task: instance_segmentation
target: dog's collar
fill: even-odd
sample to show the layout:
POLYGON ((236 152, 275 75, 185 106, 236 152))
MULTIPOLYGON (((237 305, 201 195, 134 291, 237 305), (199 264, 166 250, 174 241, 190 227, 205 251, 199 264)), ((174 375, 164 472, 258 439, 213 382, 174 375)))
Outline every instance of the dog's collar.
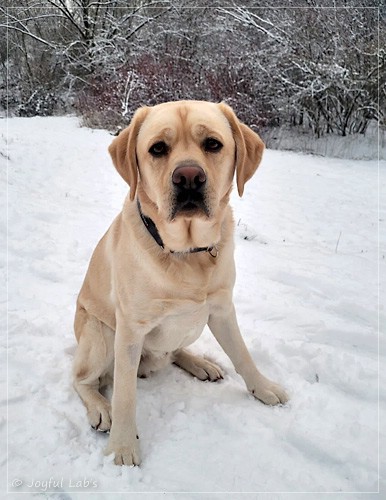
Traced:
MULTIPOLYGON (((153 220, 149 217, 143 214, 139 200, 137 198, 137 204, 140 216, 146 228, 150 234, 159 246, 163 249, 165 248, 163 241, 153 220)), ((200 247, 192 248, 186 251, 176 251, 170 250, 170 253, 191 253, 208 252, 215 259, 218 255, 219 251, 216 245, 213 245, 208 247, 200 247)))

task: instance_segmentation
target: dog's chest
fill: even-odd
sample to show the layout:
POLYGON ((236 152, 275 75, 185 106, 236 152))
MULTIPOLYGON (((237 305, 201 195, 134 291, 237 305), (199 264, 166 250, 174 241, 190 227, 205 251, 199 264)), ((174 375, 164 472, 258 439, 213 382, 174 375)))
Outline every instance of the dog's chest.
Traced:
POLYGON ((156 353, 171 352, 191 344, 200 336, 208 320, 209 312, 209 308, 207 304, 191 303, 190 307, 186 303, 182 309, 176 308, 175 312, 164 317, 158 325, 154 328, 145 336, 144 345, 144 350, 156 353))

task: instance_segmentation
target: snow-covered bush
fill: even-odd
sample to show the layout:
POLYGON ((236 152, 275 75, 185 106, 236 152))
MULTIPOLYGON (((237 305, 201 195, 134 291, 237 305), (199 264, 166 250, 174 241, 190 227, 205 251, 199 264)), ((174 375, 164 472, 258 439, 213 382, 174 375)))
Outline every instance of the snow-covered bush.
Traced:
POLYGON ((386 110, 386 34, 383 5, 376 0, 325 0, 322 9, 317 2, 306 0, 284 0, 278 8, 262 0, 256 8, 254 1, 241 4, 235 1, 214 2, 193 0, 188 2, 174 0, 127 2, 123 0, 85 1, 42 0, 37 7, 35 0, 24 0, 23 4, 13 5, 14 0, 8 0, 8 7, 0 7, 0 33, 5 35, 0 43, 0 105, 12 107, 17 114, 51 114, 69 100, 61 95, 72 96, 79 112, 89 126, 113 128, 124 124, 139 105, 182 99, 205 99, 229 102, 243 120, 253 127, 296 126, 318 137, 331 133, 343 136, 364 132, 372 119, 384 126, 386 110))

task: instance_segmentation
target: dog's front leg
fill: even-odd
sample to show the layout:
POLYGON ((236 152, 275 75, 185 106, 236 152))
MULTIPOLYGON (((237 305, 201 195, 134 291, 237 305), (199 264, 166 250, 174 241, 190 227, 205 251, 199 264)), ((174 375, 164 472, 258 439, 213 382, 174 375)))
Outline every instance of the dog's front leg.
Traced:
POLYGON ((286 402, 289 399, 285 392, 278 384, 274 383, 262 375, 256 367, 248 350, 244 342, 240 332, 233 303, 227 311, 222 310, 210 315, 208 325, 217 340, 225 352, 231 360, 236 370, 243 378, 249 391, 258 399, 266 404, 273 405, 286 402))
POLYGON ((140 461, 139 444, 136 425, 136 396, 137 374, 142 351, 143 337, 133 334, 129 324, 125 319, 117 317, 117 323, 114 346, 115 353, 114 370, 114 380, 112 402, 112 422, 108 446, 106 450, 106 454, 115 453, 115 464, 120 465, 139 465, 140 461))

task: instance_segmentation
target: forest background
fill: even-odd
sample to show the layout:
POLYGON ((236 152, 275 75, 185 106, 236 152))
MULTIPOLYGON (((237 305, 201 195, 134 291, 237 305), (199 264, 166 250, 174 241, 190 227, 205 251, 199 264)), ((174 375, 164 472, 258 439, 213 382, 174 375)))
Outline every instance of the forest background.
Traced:
POLYGON ((224 100, 235 109, 240 119, 269 139, 279 129, 295 130, 312 138, 335 135, 365 134, 372 122, 384 133, 386 126, 386 0, 285 0, 279 3, 265 1, 253 2, 163 0, 6 0, 0 10, 0 107, 11 116, 29 116, 77 113, 85 126, 114 130, 127 124, 138 106, 180 99, 224 100))

